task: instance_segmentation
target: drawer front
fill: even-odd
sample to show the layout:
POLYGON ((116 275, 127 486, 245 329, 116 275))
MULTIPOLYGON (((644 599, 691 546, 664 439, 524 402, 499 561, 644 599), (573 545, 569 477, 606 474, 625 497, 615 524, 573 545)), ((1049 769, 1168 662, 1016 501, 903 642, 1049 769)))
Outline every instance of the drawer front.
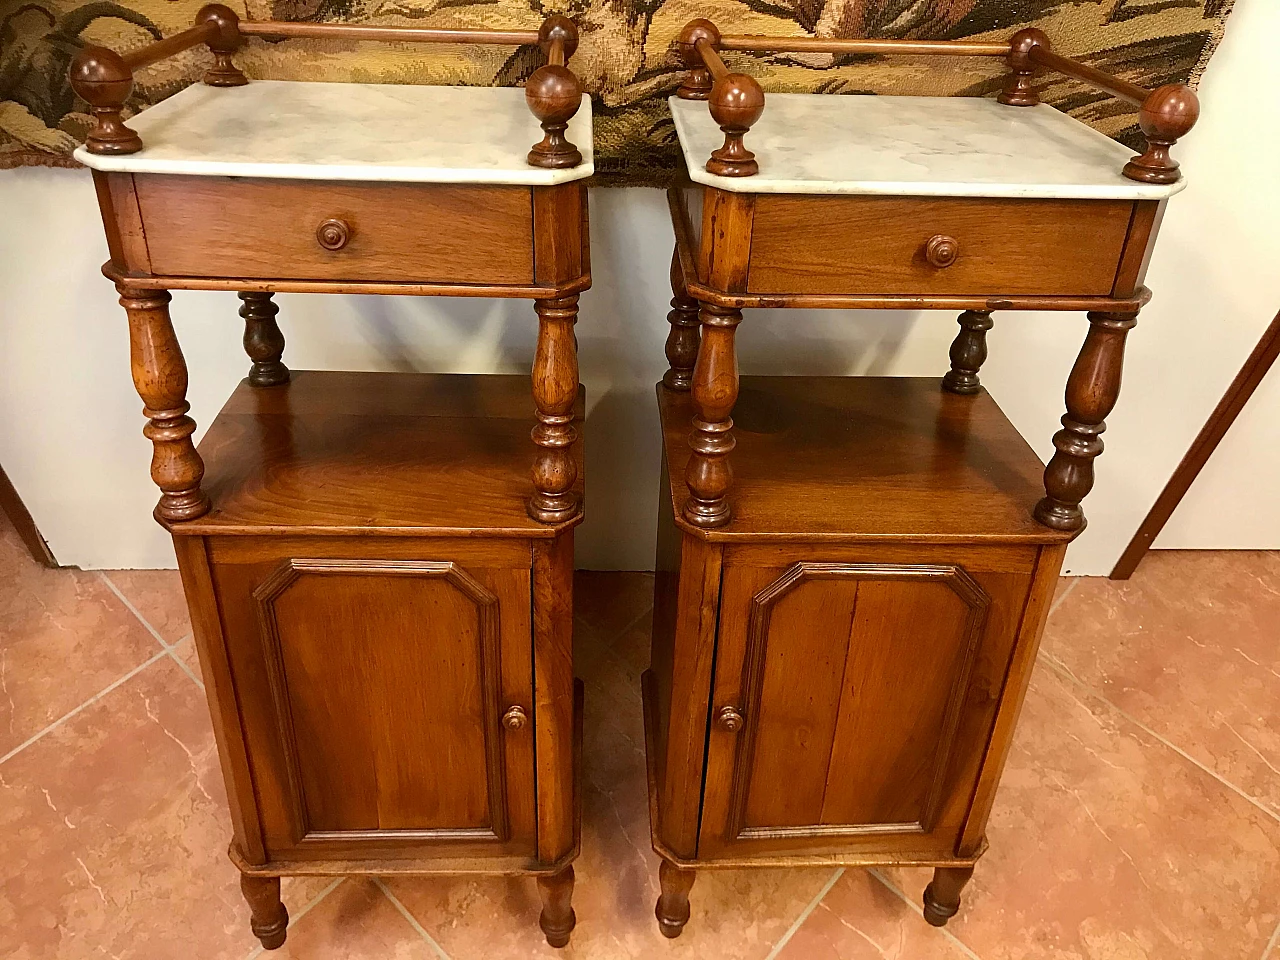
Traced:
POLYGON ((1133 210, 1129 201, 956 199, 792 196, 770 195, 756 198, 747 291, 758 294, 1011 295, 1104 296, 1112 293, 1133 210))
POLYGON ((137 199, 153 272, 162 275, 229 278, 524 284, 533 283, 532 196, 529 187, 437 184, 390 184, 151 175, 135 177, 137 199))
POLYGON ((256 805, 269 860, 388 859, 436 856, 536 855, 535 706, 532 682, 531 575, 528 542, 504 541, 475 545, 422 541, 334 544, 230 538, 214 550, 213 578, 255 789, 239 803, 256 805))
POLYGON ((946 857, 955 851, 973 795, 1030 581, 1030 572, 972 569, 963 563, 891 563, 844 558, 842 551, 815 549, 796 553, 813 558, 784 564, 776 553, 759 566, 738 555, 724 569, 698 857, 705 858, 839 852, 894 853, 910 858, 946 857))

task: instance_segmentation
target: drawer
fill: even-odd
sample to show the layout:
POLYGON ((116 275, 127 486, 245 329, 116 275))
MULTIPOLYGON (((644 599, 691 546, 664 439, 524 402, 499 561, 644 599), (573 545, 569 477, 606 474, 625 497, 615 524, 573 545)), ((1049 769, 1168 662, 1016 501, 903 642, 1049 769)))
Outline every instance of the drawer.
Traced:
POLYGON ((753 294, 810 294, 1106 296, 1113 290, 1134 207, 1131 201, 799 196, 763 195, 756 198, 747 288, 753 294))
POLYGON ((531 188, 518 186, 482 185, 362 183, 180 176, 136 175, 137 201, 153 273, 173 276, 505 284, 532 284, 534 275, 531 188))

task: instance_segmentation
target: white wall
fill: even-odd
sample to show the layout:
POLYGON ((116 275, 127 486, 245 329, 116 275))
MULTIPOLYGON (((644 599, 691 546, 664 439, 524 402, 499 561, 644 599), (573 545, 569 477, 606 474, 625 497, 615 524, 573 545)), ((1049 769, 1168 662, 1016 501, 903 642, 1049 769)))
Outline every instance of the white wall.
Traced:
MULTIPOLYGON (((1108 450, 1098 463, 1098 485, 1085 504, 1091 524, 1067 554, 1070 573, 1106 574, 1280 302, 1280 191, 1273 181, 1280 115, 1257 91, 1280 89, 1280 61, 1267 55, 1280 41, 1280 9, 1266 0, 1238 0, 1227 38, 1202 83, 1204 120, 1178 152, 1192 185, 1171 203, 1148 282, 1157 295, 1131 337, 1124 391, 1106 435, 1108 450)), ((130 385, 125 321, 111 285, 97 272, 107 253, 88 172, 28 169, 0 173, 0 459, 61 563, 87 567, 172 566, 172 549, 149 515, 157 495, 148 477, 149 443, 142 438, 140 404, 130 385)), ((634 569, 652 566, 659 443, 652 386, 662 374, 670 232, 664 200, 658 190, 594 190, 591 199, 594 288, 584 295, 578 329, 583 379, 588 389, 588 516, 577 538, 579 567, 634 569)), ((291 367, 507 372, 527 370, 536 329, 531 307, 521 302, 281 295, 281 320, 291 367)), ((944 370, 955 317, 941 314, 753 311, 739 329, 740 355, 744 372, 937 375, 944 370)), ((1278 457, 1271 426, 1280 391, 1269 383, 1160 545, 1280 547, 1280 498, 1264 496, 1278 457)), ((1083 315, 997 314, 983 381, 1040 455, 1047 458, 1062 406, 1062 385, 1087 328, 1083 315)), ((206 425, 246 370, 234 294, 176 292, 172 312, 191 372, 192 416, 206 425)))

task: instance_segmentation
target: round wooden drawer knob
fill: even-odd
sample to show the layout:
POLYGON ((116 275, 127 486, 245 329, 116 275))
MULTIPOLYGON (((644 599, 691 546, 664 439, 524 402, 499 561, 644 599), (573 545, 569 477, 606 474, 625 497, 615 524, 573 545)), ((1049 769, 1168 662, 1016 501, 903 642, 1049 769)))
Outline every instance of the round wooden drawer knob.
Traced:
POLYGON ((728 732, 735 732, 743 726, 744 719, 741 713, 733 706, 725 706, 720 709, 717 715, 717 721, 719 726, 724 730, 728 732))
POLYGON ((351 232, 349 224, 341 219, 327 219, 316 228, 316 237, 319 244, 327 250, 334 251, 342 249, 349 241, 351 232))
POLYGON ((513 705, 503 714, 502 721, 505 727, 513 731, 522 729, 527 724, 527 716, 523 708, 518 705, 513 705))
POLYGON ((957 240, 951 237, 943 235, 935 235, 928 240, 925 248, 926 258, 931 265, 939 269, 949 267, 957 260, 959 253, 959 245, 957 240))

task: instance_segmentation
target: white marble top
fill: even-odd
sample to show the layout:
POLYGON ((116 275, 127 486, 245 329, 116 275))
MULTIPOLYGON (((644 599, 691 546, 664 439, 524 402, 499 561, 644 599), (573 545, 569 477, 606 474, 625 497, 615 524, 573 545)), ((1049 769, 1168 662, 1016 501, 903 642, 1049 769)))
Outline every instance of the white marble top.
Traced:
POLYGON ((732 179, 707 173, 704 164, 725 139, 704 102, 670 98, 671 110, 690 176, 695 182, 737 192, 778 193, 1067 198, 1162 199, 1180 191, 1186 184, 1150 185, 1130 180, 1120 173, 1134 151, 1050 106, 1012 107, 984 98, 790 94, 766 93, 763 115, 746 135, 745 144, 757 157, 759 174, 732 179))
POLYGON ((121 157, 90 154, 82 145, 74 157, 93 169, 127 172, 304 179, 419 182, 456 182, 547 185, 589 177, 593 173, 591 104, 586 95, 566 134, 583 154, 582 164, 555 171, 528 165, 526 153, 544 135, 520 88, 504 88, 276 81, 261 80, 228 89, 197 83, 126 121, 144 140, 143 151, 121 157))

